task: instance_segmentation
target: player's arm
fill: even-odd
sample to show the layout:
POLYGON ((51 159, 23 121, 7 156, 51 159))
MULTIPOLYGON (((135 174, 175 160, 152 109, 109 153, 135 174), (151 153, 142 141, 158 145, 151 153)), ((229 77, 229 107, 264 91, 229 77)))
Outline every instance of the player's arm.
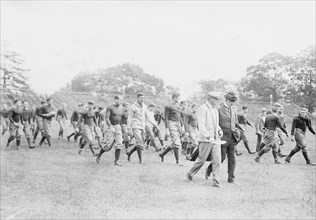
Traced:
POLYGON ((165 109, 164 113, 165 119, 165 125, 166 129, 169 129, 169 110, 170 112, 169 106, 166 106, 165 109))
POLYGON ((10 122, 15 123, 15 122, 12 117, 13 115, 13 109, 10 109, 9 112, 9 118, 10 122))
POLYGON ((315 135, 315 132, 313 128, 312 127, 311 123, 311 119, 310 119, 306 117, 306 125, 312 134, 315 135))
POLYGON ((280 119, 281 118, 277 118, 277 124, 284 133, 288 136, 288 134, 286 130, 282 124, 282 123, 280 119))
POLYGON ((110 107, 107 107, 106 110, 105 114, 105 118, 106 124, 110 127, 112 127, 113 126, 110 121, 111 111, 110 107))

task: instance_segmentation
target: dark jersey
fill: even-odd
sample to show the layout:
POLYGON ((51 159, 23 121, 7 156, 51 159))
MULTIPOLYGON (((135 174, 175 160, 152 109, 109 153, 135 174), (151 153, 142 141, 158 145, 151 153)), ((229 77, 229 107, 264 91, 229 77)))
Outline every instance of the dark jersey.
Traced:
POLYGON ((71 123, 74 122, 78 122, 79 118, 79 114, 77 110, 74 110, 71 117, 71 123))
POLYGON ((14 107, 9 111, 9 119, 11 122, 15 122, 17 123, 21 122, 22 116, 22 109, 14 107))
POLYGON ((107 106, 106 113, 106 120, 108 125, 116 125, 121 123, 123 114, 123 107, 119 105, 120 106, 112 105, 108 107, 107 106))
POLYGON ((171 121, 180 122, 181 120, 181 110, 177 103, 171 103, 165 107, 165 120, 166 128, 169 128, 169 120, 171 121))
POLYGON ((195 113, 191 113, 190 115, 186 116, 187 118, 187 123, 192 126, 192 127, 197 128, 198 122, 197 118, 197 114, 195 113))
POLYGON ((46 116, 43 115, 51 112, 55 110, 54 109, 53 106, 42 106, 40 109, 39 114, 42 118, 50 121, 54 115, 46 116))
POLYGON ((96 121, 95 114, 95 112, 91 111, 85 111, 81 112, 81 118, 83 119, 83 123, 86 125, 91 126, 93 126, 96 121))
POLYGON ((274 113, 273 114, 267 115, 267 118, 266 116, 264 127, 267 129, 272 130, 276 130, 276 127, 280 127, 280 128, 283 132, 287 134, 287 132, 283 126, 282 127, 281 121, 278 115, 274 113))
POLYGON ((299 115, 299 116, 294 117, 293 120, 292 124, 291 135, 294 135, 294 132, 295 128, 299 128, 300 129, 304 132, 306 131, 306 128, 307 126, 311 133, 313 133, 315 136, 315 131, 313 129, 311 125, 311 120, 308 118, 304 118, 299 115))
POLYGON ((156 121, 158 125, 162 122, 160 121, 163 120, 162 113, 157 110, 158 111, 155 111, 154 115, 155 121, 156 121))
POLYGON ((28 109, 23 109, 22 112, 22 118, 23 122, 27 122, 30 123, 31 121, 31 111, 28 109))
POLYGON ((57 116, 64 118, 68 119, 67 118, 67 115, 65 110, 63 109, 59 109, 57 112, 57 116))
POLYGON ((247 124, 251 126, 253 125, 247 120, 247 119, 246 115, 244 113, 240 113, 236 115, 238 116, 237 117, 239 124, 243 125, 247 125, 247 124))

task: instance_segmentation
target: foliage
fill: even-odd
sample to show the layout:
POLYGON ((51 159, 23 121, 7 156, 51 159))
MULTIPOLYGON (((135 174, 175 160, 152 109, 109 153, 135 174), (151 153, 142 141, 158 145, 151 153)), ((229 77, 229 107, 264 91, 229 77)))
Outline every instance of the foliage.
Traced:
POLYGON ((27 74, 29 70, 23 68, 23 63, 24 63, 23 59, 21 59, 19 54, 13 51, 4 51, 4 52, 1 56, 1 61, 0 67, 1 73, 0 84, 3 88, 12 89, 28 89, 30 85, 26 84, 28 79, 27 74))

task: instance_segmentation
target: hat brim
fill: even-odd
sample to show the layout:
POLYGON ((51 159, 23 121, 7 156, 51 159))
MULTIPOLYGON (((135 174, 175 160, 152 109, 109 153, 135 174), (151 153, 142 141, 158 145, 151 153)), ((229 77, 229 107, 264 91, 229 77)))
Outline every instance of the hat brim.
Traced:
POLYGON ((237 97, 230 97, 225 95, 224 97, 228 100, 235 102, 237 99, 237 97))

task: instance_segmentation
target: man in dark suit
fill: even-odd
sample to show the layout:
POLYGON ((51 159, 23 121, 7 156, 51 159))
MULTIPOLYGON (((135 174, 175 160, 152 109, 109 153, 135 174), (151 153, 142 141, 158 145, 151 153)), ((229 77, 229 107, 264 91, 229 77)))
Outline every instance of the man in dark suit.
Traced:
MULTIPOLYGON (((223 163, 227 154, 228 162, 228 182, 233 184, 235 178, 234 173, 236 165, 235 151, 237 143, 240 138, 240 133, 237 128, 238 127, 241 129, 237 119, 237 107, 233 105, 237 99, 236 95, 232 92, 228 92, 224 97, 226 101, 218 108, 219 118, 219 125, 223 132, 223 137, 220 139, 227 142, 221 146, 221 159, 223 163)), ((212 165, 210 164, 206 171, 205 177, 208 179, 212 171, 212 165)))

